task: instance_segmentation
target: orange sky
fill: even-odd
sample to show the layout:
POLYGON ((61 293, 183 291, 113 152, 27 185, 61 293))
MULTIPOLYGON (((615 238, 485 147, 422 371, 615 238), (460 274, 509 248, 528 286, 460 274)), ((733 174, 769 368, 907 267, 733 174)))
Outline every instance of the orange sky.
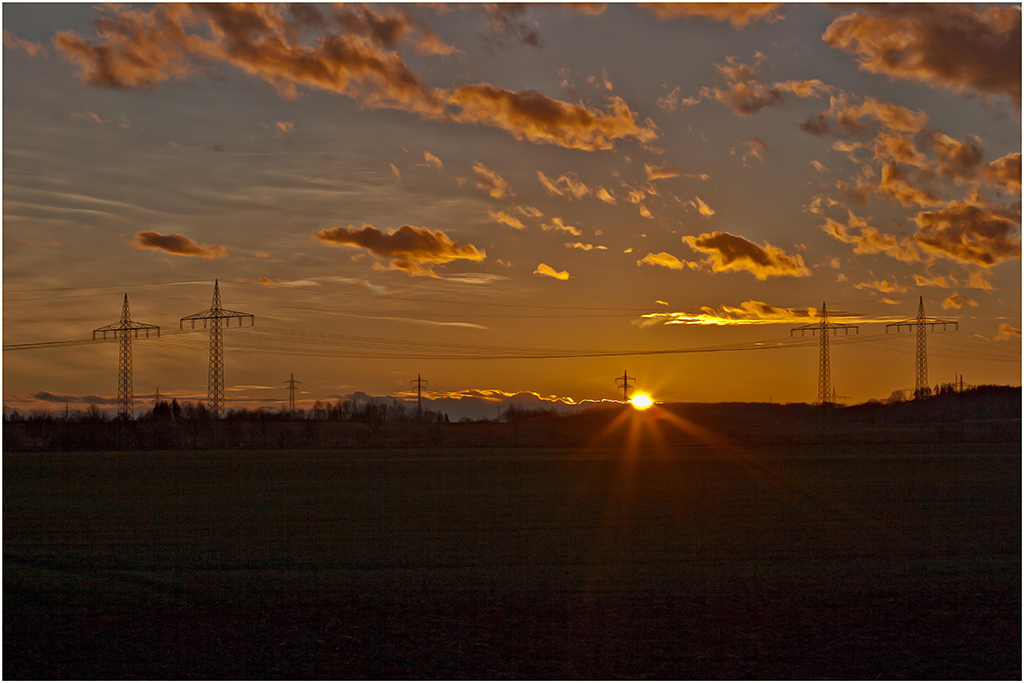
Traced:
POLYGON ((520 392, 579 401, 613 399, 624 369, 659 400, 814 401, 817 389, 818 341, 789 331, 814 320, 824 301, 836 321, 859 325, 859 334, 834 339, 830 372, 837 395, 856 403, 914 387, 914 335, 885 333, 885 323, 915 316, 920 296, 929 315, 959 322, 959 330, 929 335, 929 382, 1021 383, 1020 6, 900 5, 896 6, 764 5, 345 5, 171 6, 4 5, 4 404, 24 411, 110 403, 117 394, 117 345, 110 343, 23 349, 15 345, 81 339, 118 318, 126 292, 134 319, 161 326, 163 335, 133 347, 136 405, 146 407, 155 391, 187 401, 206 399, 208 340, 203 331, 176 334, 179 319, 208 307, 217 277, 225 307, 256 315, 256 327, 226 331, 225 374, 228 406, 282 406, 291 372, 301 383, 300 403, 365 395, 402 396, 418 373, 430 381, 431 394, 497 405, 520 392))

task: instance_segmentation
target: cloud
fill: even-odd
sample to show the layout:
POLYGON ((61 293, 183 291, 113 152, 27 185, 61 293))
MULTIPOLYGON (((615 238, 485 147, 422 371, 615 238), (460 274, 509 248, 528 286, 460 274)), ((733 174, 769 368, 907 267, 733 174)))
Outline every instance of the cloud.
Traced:
POLYGON ((920 254, 913 241, 908 237, 898 238, 894 236, 884 234, 877 229, 869 225, 867 221, 854 215, 852 211, 848 211, 849 219, 847 225, 826 217, 826 223, 820 227, 826 232, 842 242, 854 245, 854 253, 863 254, 883 253, 895 259, 906 262, 920 261, 920 254))
POLYGON ((817 160, 812 160, 810 163, 817 171, 822 172, 827 172, 830 170, 817 160))
POLYGON ((509 184, 496 172, 486 168, 482 163, 474 161, 473 171, 477 174, 477 179, 476 186, 487 191, 492 198, 497 199, 514 196, 510 189, 509 184))
POLYGON ((840 49, 853 57, 863 71, 981 96, 993 96, 1008 99, 1019 111, 1021 102, 1021 12, 1019 6, 988 6, 968 4, 906 4, 902 5, 865 5, 834 20, 824 33, 823 39, 830 47, 840 49))
POLYGON ((137 233, 131 245, 138 249, 149 249, 163 251, 170 254, 185 256, 194 256, 206 260, 227 256, 228 251, 224 246, 201 244, 180 234, 172 233, 165 235, 152 231, 144 231, 137 233))
POLYGON ((564 174, 553 180, 540 171, 536 172, 541 183, 545 188, 549 195, 566 197, 571 200, 573 197, 580 199, 590 193, 590 189, 572 173, 564 174), (564 188, 559 186, 564 184, 564 188))
POLYGON ((674 270, 682 270, 686 265, 693 269, 697 268, 697 264, 680 259, 666 252, 660 252, 657 254, 649 253, 644 257, 636 262, 638 266, 648 265, 662 267, 674 270))
POLYGON ((941 210, 920 212, 914 219, 918 227, 913 239, 926 253, 962 263, 989 267, 1007 260, 1021 259, 1021 241, 1013 235, 1019 231, 1021 220, 1021 206, 1018 202, 1014 207, 989 206, 974 199, 960 201, 951 201, 941 210))
POLYGON ((695 251, 705 255, 702 263, 713 272, 748 271, 760 280, 780 276, 806 277, 812 274, 805 266, 801 255, 787 255, 783 250, 767 243, 760 246, 742 237, 723 232, 715 232, 693 236, 683 236, 682 241, 695 251))
POLYGON ((730 153, 735 154, 737 148, 745 146, 747 151, 742 155, 742 163, 747 166, 747 160, 752 157, 755 158, 763 163, 764 159, 761 155, 762 152, 766 152, 768 148, 767 144, 763 141, 756 137, 754 138, 737 140, 736 144, 731 148, 730 153))
POLYGON ((601 187, 596 191, 595 195, 597 198, 609 204, 616 204, 616 199, 610 192, 610 191, 603 187, 601 187))
POLYGON ((657 99, 657 106, 670 112, 674 112, 681 107, 686 107, 694 105, 700 102, 700 98, 689 97, 683 98, 681 95, 681 86, 677 86, 664 97, 657 99))
POLYGON ((876 192, 884 196, 888 196, 898 201, 905 207, 916 205, 923 206, 935 206, 942 205, 943 201, 930 190, 918 187, 911 183, 909 178, 894 161, 889 161, 882 169, 881 180, 876 188, 876 192))
POLYGON ((579 2, 564 3, 563 7, 571 13, 585 14, 591 16, 596 16, 604 13, 607 7, 607 3, 579 2))
POLYGON ((608 248, 601 245, 595 246, 591 244, 578 242, 568 243, 568 242, 563 245, 567 248, 578 249, 585 251, 598 250, 605 250, 608 248))
POLYGON ((349 97, 364 109, 391 108, 417 114, 426 119, 491 126, 506 130, 516 139, 586 150, 611 149, 618 139, 634 138, 646 145, 659 135, 652 121, 640 124, 623 99, 611 96, 603 110, 556 100, 536 91, 516 92, 482 83, 447 90, 427 87, 397 54, 382 48, 385 34, 367 29, 368 34, 323 32, 312 45, 298 41, 304 23, 293 12, 283 16, 275 5, 177 4, 159 5, 148 11, 113 4, 99 8, 103 16, 95 22, 98 40, 92 43, 71 31, 59 31, 52 40, 62 55, 79 67, 78 77, 91 86, 113 88, 147 88, 169 79, 182 79, 207 71, 218 62, 228 64, 250 76, 267 81, 284 99, 297 100, 300 88, 322 89, 349 97))
MULTIPOLYGON (((705 87, 700 90, 700 97, 717 100, 722 104, 731 108, 737 115, 746 116, 757 114, 767 107, 782 103, 788 93, 802 99, 822 96, 833 91, 833 87, 815 79, 799 81, 792 80, 774 83, 770 86, 761 82, 758 70, 747 64, 738 61, 736 57, 728 56, 725 64, 715 64, 719 73, 726 81, 726 88, 705 87)), ((755 57, 760 56, 759 62, 764 60, 762 53, 756 53, 755 57)), ((667 100, 665 104, 674 104, 676 100, 667 100)))
POLYGON ((1021 329, 1015 328, 1005 323, 1001 323, 999 326, 999 333, 997 336, 998 339, 1012 339, 1014 336, 1019 338, 1023 335, 1021 329))
POLYGON ((110 123, 110 120, 103 120, 100 116, 93 112, 88 110, 84 113, 78 112, 71 112, 69 119, 91 120, 101 125, 110 123))
POLYGON ((959 287, 964 287, 989 291, 993 290, 991 283, 987 279, 983 271, 975 271, 970 273, 967 280, 961 281, 951 275, 949 276, 927 276, 916 274, 914 276, 916 286, 921 287, 935 287, 947 289, 959 287))
POLYGON ((674 312, 659 312, 642 315, 638 322, 643 328, 654 324, 677 325, 701 325, 724 326, 773 324, 801 324, 818 318, 818 312, 815 308, 798 309, 774 307, 764 302, 753 300, 741 302, 739 307, 723 305, 717 309, 706 306, 700 307, 700 313, 674 312))
POLYGON ((397 180, 401 181, 401 175, 400 171, 393 163, 389 163, 390 169, 397 180))
POLYGON ((31 394, 34 399, 47 402, 72 404, 91 403, 99 405, 115 405, 119 403, 119 398, 103 397, 92 395, 75 396, 73 395, 59 395, 44 391, 31 394))
POLYGON ((970 298, 957 292, 955 292, 942 302, 942 309, 954 309, 959 310, 965 305, 976 307, 980 304, 970 298))
POLYGON ((975 175, 981 164, 984 153, 980 139, 973 135, 968 134, 964 143, 940 132, 932 137, 931 142, 937 163, 937 169, 940 174, 957 179, 968 178, 975 175))
POLYGON ((535 21, 529 23, 527 14, 529 7, 524 3, 493 3, 484 5, 484 9, 489 15, 488 26, 491 30, 491 34, 488 38, 478 34, 485 39, 485 47, 493 56, 495 48, 505 48, 515 44, 529 45, 534 47, 541 48, 543 44, 539 34, 539 24, 535 21))
POLYGON ((386 11, 376 11, 367 5, 347 4, 337 3, 332 8, 335 21, 348 32, 368 38, 375 44, 383 48, 392 49, 401 43, 411 42, 415 44, 417 52, 422 55, 447 56, 461 51, 446 43, 426 24, 411 17, 406 12, 386 11))
POLYGON ((763 20, 769 23, 785 18, 778 13, 781 3, 742 3, 702 2, 700 3, 641 3, 641 6, 656 16, 659 21, 699 17, 721 22, 727 22, 737 29, 745 27, 749 23, 763 20))
POLYGON ((436 156, 427 151, 424 151, 424 159, 426 164, 433 166, 439 170, 443 170, 444 166, 441 160, 436 156))
POLYGON ((909 290, 909 286, 902 286, 897 284, 894 277, 894 282, 890 283, 886 278, 880 281, 875 280, 859 283, 854 287, 863 290, 874 290, 883 293, 905 293, 909 290))
POLYGON ((460 112, 449 115, 448 119, 459 122, 488 125, 506 130, 518 140, 528 140, 535 143, 549 143, 568 148, 590 151, 612 149, 616 140, 632 137, 645 145, 658 137, 657 128, 648 120, 642 126, 637 124, 635 115, 620 97, 610 97, 604 110, 593 109, 556 100, 536 91, 516 92, 485 84, 461 86, 452 91, 447 98, 448 104, 461 108, 460 112))
POLYGON ((560 280, 567 280, 570 274, 566 271, 556 271, 551 267, 541 262, 533 272, 534 275, 542 275, 554 278, 560 280))
POLYGON ((3 45, 9 49, 21 49, 33 57, 40 53, 46 56, 46 50, 44 46, 16 36, 8 30, 5 29, 2 31, 3 45))
POLYGON ((544 215, 541 211, 531 206, 517 206, 515 210, 519 213, 529 218, 538 218, 544 215))
POLYGON ((989 163, 982 172, 986 180, 992 186, 1021 196, 1021 152, 1007 155, 989 163))
POLYGON ((294 122, 276 121, 274 127, 275 131, 274 136, 279 139, 285 140, 290 139, 292 133, 294 129, 294 122))
POLYGON ((553 216, 551 224, 542 223, 541 227, 545 231, 554 231, 565 232, 575 236, 581 236, 582 232, 573 226, 564 224, 561 218, 553 216))
POLYGON ((437 277, 430 266, 436 264, 442 264, 457 260, 482 261, 486 256, 486 252, 468 243, 453 241, 442 231, 432 231, 427 228, 419 228, 409 225, 403 225, 396 231, 385 232, 371 225, 364 224, 363 228, 354 231, 351 226, 326 228, 316 232, 315 236, 324 243, 358 247, 366 250, 378 257, 393 259, 385 270, 403 270, 412 275, 426 275, 437 277))
POLYGON ((639 212, 642 217, 650 219, 654 219, 654 216, 644 204, 639 204, 639 212))
POLYGON ((860 104, 849 104, 845 93, 830 97, 830 105, 828 109, 807 119, 800 127, 806 132, 818 136, 826 135, 851 136, 863 134, 870 128, 860 120, 866 118, 873 119, 885 130, 902 133, 918 133, 928 124, 929 118, 923 110, 913 111, 906 107, 876 100, 866 95, 860 104))
POLYGON ((488 213, 492 220, 501 223, 518 230, 523 230, 527 228, 519 219, 500 210, 496 212, 489 208, 488 213))
POLYGON ((648 181, 673 178, 680 176, 680 172, 677 168, 665 164, 661 166, 654 167, 645 163, 644 166, 648 181))
POLYGON ((701 216, 709 218, 717 213, 712 209, 704 202, 698 197, 695 197, 695 205, 692 201, 690 205, 694 205, 698 210, 701 216))

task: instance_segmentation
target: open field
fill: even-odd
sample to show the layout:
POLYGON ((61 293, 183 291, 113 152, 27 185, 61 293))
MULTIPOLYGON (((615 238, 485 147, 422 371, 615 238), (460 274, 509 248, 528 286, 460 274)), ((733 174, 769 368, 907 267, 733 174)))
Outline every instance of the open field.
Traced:
POLYGON ((648 449, 635 454, 616 449, 488 449, 4 454, 4 678, 580 678, 1021 678, 1021 459, 1018 443, 994 445, 648 449))

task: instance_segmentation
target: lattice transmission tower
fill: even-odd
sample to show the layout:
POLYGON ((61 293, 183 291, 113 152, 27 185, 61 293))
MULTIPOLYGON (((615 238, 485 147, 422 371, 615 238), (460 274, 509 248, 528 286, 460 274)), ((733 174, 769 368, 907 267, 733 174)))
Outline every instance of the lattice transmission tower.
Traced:
POLYGON ((923 295, 919 299, 918 315, 914 318, 892 323, 886 325, 886 333, 890 327, 896 327, 898 333, 904 325, 910 329, 917 326, 916 371, 916 376, 914 396, 918 398, 929 394, 927 358, 927 346, 926 327, 930 326, 933 331, 935 326, 941 324, 944 332, 947 325, 953 325, 955 330, 959 330, 957 321, 928 317, 924 314, 923 295))
POLYGON ((145 332, 146 337, 150 336, 150 332, 156 330, 158 338, 160 334, 160 326, 143 323, 137 323, 131 319, 131 312, 128 308, 128 295, 125 293, 125 301, 121 309, 121 321, 92 330, 92 340, 95 341, 97 332, 106 340, 106 333, 111 332, 121 343, 121 349, 118 359, 118 418, 122 424, 122 428, 118 430, 118 438, 119 444, 122 449, 129 446, 128 439, 128 433, 123 427, 124 423, 132 421, 132 399, 133 393, 131 363, 131 339, 138 339, 138 332, 145 332))
POLYGON ((832 401, 832 396, 830 376, 829 338, 828 331, 833 329, 833 334, 837 334, 841 328, 846 335, 853 328, 859 335, 859 327, 855 325, 829 322, 826 305, 823 301, 819 322, 796 327, 791 329, 791 337, 795 331, 801 331, 802 336, 808 331, 820 334, 818 392, 817 403, 824 405, 832 401))
POLYGON ((229 327, 231 319, 237 319, 240 328, 245 317, 249 319, 250 325, 254 325, 254 315, 222 308, 218 281, 216 279, 211 308, 180 319, 181 330, 186 320, 191 321, 192 329, 195 329, 196 321, 202 320, 205 329, 209 321, 210 337, 210 354, 208 400, 211 416, 216 419, 223 418, 224 403, 223 333, 222 323, 229 327))
POLYGON ((426 380, 422 380, 420 373, 417 378, 410 381, 410 385, 415 384, 417 388, 417 419, 421 419, 422 415, 421 404, 421 400, 422 386, 430 383, 426 380))
POLYGON ((283 383, 289 385, 289 417, 295 417, 295 398, 296 384, 300 384, 301 382, 295 380, 294 373, 291 372, 290 379, 283 383))
POLYGON ((629 376, 625 370, 623 376, 616 379, 617 388, 621 388, 623 391, 624 402, 629 402, 628 391, 633 388, 630 384, 630 381, 635 382, 635 378, 629 376))

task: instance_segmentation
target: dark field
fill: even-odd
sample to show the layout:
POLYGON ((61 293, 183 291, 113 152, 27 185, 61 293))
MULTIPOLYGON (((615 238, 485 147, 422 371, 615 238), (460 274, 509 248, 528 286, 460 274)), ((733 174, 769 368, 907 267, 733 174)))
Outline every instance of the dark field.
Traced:
POLYGON ((1018 444, 650 450, 625 456, 621 450, 543 449, 9 454, 3 455, 3 678, 333 678, 949 678, 1021 679, 1021 456, 1018 444))

